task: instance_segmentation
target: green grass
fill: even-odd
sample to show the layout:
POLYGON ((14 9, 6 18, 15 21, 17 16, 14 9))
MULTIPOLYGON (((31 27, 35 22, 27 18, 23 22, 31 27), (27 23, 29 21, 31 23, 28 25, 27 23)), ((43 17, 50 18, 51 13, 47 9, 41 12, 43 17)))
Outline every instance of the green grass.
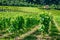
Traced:
POLYGON ((2 39, 0 39, 1 40, 15 40, 11 38, 10 39, 8 38, 9 39, 4 38, 2 39))

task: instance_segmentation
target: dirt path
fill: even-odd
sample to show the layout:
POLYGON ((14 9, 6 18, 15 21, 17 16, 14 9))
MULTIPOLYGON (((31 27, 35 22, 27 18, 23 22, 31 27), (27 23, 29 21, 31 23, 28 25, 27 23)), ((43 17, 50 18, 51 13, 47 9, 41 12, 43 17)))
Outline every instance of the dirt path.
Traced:
POLYGON ((12 35, 14 33, 6 33, 8 34, 1 35, 0 38, 9 37, 9 35, 12 35))
POLYGON ((60 28, 54 18, 53 21, 53 22, 59 31, 60 33, 60 28))
POLYGON ((34 26, 36 27, 30 30, 32 31, 28 31, 27 33, 23 34, 18 37, 15 38, 15 40, 21 40, 30 35, 37 31, 40 27, 39 24, 38 26, 34 26))

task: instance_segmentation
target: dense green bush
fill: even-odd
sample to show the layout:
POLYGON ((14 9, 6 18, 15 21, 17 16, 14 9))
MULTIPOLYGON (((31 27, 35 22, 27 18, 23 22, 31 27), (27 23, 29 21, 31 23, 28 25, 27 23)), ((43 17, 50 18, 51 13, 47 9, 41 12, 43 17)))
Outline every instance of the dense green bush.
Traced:
POLYGON ((27 18, 26 21, 26 26, 29 27, 33 26, 34 25, 39 24, 39 20, 38 20, 34 18, 27 18))
POLYGON ((3 26, 2 19, 3 18, 0 18, 0 29, 1 31, 3 29, 2 24, 3 26))
POLYGON ((57 28, 55 23, 54 22, 53 17, 47 14, 42 14, 40 15, 41 19, 41 24, 43 24, 45 26, 40 29, 41 31, 41 29, 45 31, 44 32, 48 33, 50 36, 58 36, 58 32, 59 32, 57 28), (50 23, 51 21, 51 25, 50 23), (49 30, 49 28, 50 28, 50 29, 49 30))
POLYGON ((6 18, 4 17, 0 19, 0 25, 1 29, 3 29, 8 28, 11 24, 10 25, 11 18, 6 18))
POLYGON ((44 30, 46 33, 49 33, 48 29, 49 31, 49 24, 51 20, 51 16, 47 14, 42 14, 40 15, 41 19, 41 25, 42 23, 45 27, 44 30))
POLYGON ((16 29, 20 29, 23 28, 24 20, 24 18, 22 17, 17 17, 13 23, 13 27, 15 27, 16 29), (16 27, 14 26, 16 25, 16 27))
POLYGON ((24 25, 24 18, 21 16, 20 16, 16 17, 16 19, 14 21, 13 20, 11 26, 9 30, 13 31, 17 31, 18 30, 23 29, 24 25))

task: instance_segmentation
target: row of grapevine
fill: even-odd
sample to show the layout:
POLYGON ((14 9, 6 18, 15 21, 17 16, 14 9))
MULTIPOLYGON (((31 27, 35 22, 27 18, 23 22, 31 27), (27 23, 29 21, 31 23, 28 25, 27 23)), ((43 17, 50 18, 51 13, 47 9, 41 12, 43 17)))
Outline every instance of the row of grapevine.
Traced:
POLYGON ((41 36, 41 40, 44 40, 44 39, 47 40, 48 39, 48 40, 60 40, 60 38, 59 37, 60 35, 58 35, 58 33, 59 32, 54 22, 53 17, 51 15, 48 15, 48 14, 42 14, 40 15, 41 18, 40 18, 40 23, 42 24, 40 25, 40 29, 38 29, 39 30, 32 34, 33 34, 28 36, 28 37, 24 38, 24 40, 30 40, 31 39, 31 40, 37 40, 37 38, 35 36, 37 36, 38 35, 38 39, 40 39, 40 36, 41 36), (41 34, 42 32, 43 34, 41 34), (44 38, 45 36, 46 38, 44 38), (44 35, 47 34, 47 35, 44 35), (41 25, 42 25, 42 26, 41 25), (48 35, 48 36, 47 36, 48 35), (43 37, 42 36, 43 36, 43 37), (46 36, 47 36, 47 37, 46 36))
POLYGON ((13 19, 11 18, 6 18, 4 17, 0 18, 0 30, 2 30, 9 29, 6 31, 10 32, 13 32, 21 29, 28 28, 29 28, 34 25, 39 24, 39 20, 38 20, 34 18, 27 18, 25 19, 21 16, 19 16, 13 19))
MULTIPOLYGON (((39 19, 37 19, 33 17, 29 18, 31 17, 26 18, 26 20, 23 16, 19 16, 15 18, 8 18, 4 17, 0 18, 0 31, 5 30, 6 30, 6 32, 11 32, 9 33, 14 32, 16 35, 18 31, 20 35, 21 32, 21 34, 27 32, 25 31, 29 31, 31 27, 32 29, 33 27, 34 26, 39 24, 39 23, 45 26, 40 29, 41 31, 43 30, 45 34, 46 33, 49 34, 49 24, 52 20, 52 16, 51 16, 47 14, 40 14, 40 15, 39 19), (7 29, 8 29, 9 30, 7 30, 7 29), (41 29, 42 29, 42 30, 41 30, 41 29)), ((51 32, 54 33, 52 29, 54 29, 54 26, 51 27, 51 32)), ((56 31, 58 31, 57 29, 56 31)), ((56 28, 56 27, 55 26, 55 28, 56 28)))

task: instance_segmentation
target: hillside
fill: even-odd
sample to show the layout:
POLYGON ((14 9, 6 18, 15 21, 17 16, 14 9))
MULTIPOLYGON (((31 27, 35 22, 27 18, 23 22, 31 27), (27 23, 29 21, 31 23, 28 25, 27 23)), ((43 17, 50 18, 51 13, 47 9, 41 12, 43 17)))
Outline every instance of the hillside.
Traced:
MULTIPOLYGON (((40 16, 41 14, 47 14, 48 13, 49 15, 53 16, 53 18, 54 20, 51 21, 52 23, 51 25, 53 25, 51 28, 55 31, 56 30, 58 29, 58 31, 60 31, 60 10, 50 9, 48 11, 47 9, 41 9, 39 7, 18 7, 18 6, 0 6, 0 25, 3 25, 1 26, 2 28, 1 27, 0 34, 2 34, 4 36, 6 33, 8 36, 6 37, 6 40, 7 38, 9 39, 10 37, 12 39, 23 34, 22 34, 29 33, 29 31, 31 31, 31 28, 33 31, 32 32, 35 32, 35 34, 34 33, 32 33, 32 37, 35 38, 33 37, 35 35, 37 36, 36 34, 39 34, 40 32, 35 29, 35 31, 34 30, 33 28, 35 28, 35 26, 42 22, 40 22, 41 19, 40 16), (53 28, 56 28, 55 25, 57 25, 57 29, 53 29, 53 28), (13 33, 10 36, 9 33, 13 33), (20 24, 22 24, 20 25, 20 24), (14 28, 16 28, 14 29, 14 28), (5 32, 5 31, 7 31, 5 32), (54 24, 54 25, 53 24, 54 24), (36 31, 37 31, 37 32, 36 31), (38 33, 39 32, 39 33, 38 33)), ((47 16, 47 18, 49 18, 50 16, 47 16)), ((45 19, 46 15, 45 16, 43 15, 42 16, 44 16, 45 19)), ((46 21, 47 22, 50 20, 48 19, 48 21, 46 21)), ((0 40, 3 40, 4 38, 0 40)), ((46 26, 49 25, 47 24, 46 26)), ((40 35, 40 36, 42 36, 40 35)), ((45 22, 45 21, 44 21, 45 22)), ((45 25, 44 25, 45 26, 45 25)), ((38 28, 37 28, 38 29, 38 28)), ((30 36, 30 35, 29 36, 30 36)))

